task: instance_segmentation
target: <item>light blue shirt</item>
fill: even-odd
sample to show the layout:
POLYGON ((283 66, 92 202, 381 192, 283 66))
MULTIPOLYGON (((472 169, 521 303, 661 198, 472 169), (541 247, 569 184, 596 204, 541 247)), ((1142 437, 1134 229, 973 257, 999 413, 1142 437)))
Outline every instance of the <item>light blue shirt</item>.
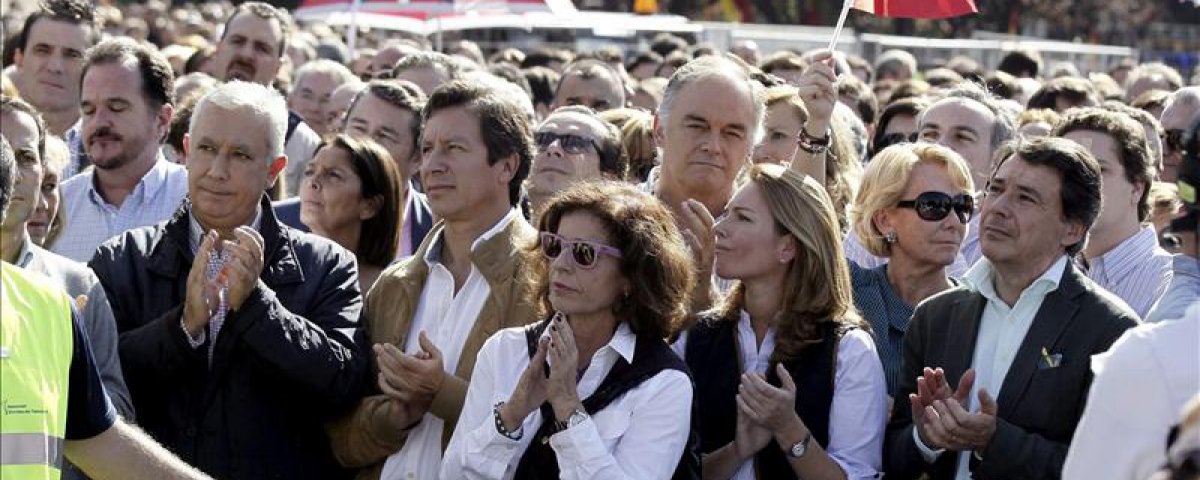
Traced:
POLYGON ((109 204, 95 188, 95 169, 89 169, 69 179, 62 184, 62 199, 64 203, 65 229, 52 248, 53 252, 79 262, 88 262, 99 245, 113 237, 135 228, 156 224, 171 217, 187 194, 187 173, 183 166, 167 162, 160 153, 155 165, 143 177, 119 207, 109 204))
MULTIPOLYGON (((1067 258, 1064 254, 1023 291, 1014 305, 1008 305, 999 295, 994 286, 995 272, 989 260, 983 258, 975 264, 962 279, 964 285, 983 296, 987 301, 981 316, 971 367, 976 371, 975 381, 968 398, 968 410, 974 411, 979 407, 977 399, 979 389, 984 387, 992 398, 998 398, 1002 384, 1016 355, 1046 296, 1057 289, 1067 267, 1067 258)), ((934 450, 923 443, 914 427, 913 434, 916 445, 927 462, 933 463, 944 451, 934 450)), ((960 453, 955 479, 970 480, 968 450, 960 453)))
POLYGON ((1146 322, 1157 322, 1182 318, 1189 306, 1200 302, 1200 259, 1183 255, 1176 255, 1173 260, 1173 276, 1166 292, 1154 308, 1145 319, 1146 322))
POLYGON ((1143 226, 1140 230, 1097 258, 1091 259, 1085 267, 1086 276, 1124 301, 1142 318, 1146 317, 1165 292, 1172 277, 1172 255, 1158 246, 1157 234, 1152 226, 1143 226))

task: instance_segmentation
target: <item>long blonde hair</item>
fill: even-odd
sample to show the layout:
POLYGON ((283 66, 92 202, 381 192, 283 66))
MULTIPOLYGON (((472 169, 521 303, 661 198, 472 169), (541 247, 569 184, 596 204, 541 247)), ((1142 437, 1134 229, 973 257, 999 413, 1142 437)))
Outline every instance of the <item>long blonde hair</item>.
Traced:
MULTIPOLYGON (((839 325, 869 329, 854 306, 848 265, 842 249, 839 223, 826 190, 813 179, 781 165, 759 164, 749 168, 746 178, 760 188, 779 233, 791 235, 797 241, 798 252, 789 265, 784 283, 781 309, 776 315, 776 347, 773 360, 778 361, 794 359, 808 345, 822 341, 820 325, 829 321, 839 325)), ((736 318, 743 304, 744 286, 739 282, 717 311, 721 318, 736 318)))

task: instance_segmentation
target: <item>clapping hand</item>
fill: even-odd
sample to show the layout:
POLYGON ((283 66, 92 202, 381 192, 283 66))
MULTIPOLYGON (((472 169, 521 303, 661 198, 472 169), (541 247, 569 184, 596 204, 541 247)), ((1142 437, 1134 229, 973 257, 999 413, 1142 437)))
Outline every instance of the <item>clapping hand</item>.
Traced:
MULTIPOLYGON (((946 379, 944 371, 940 368, 933 369, 926 367, 917 381, 917 392, 909 395, 913 423, 922 441, 931 447, 957 450, 970 449, 962 448, 966 443, 955 439, 946 428, 953 425, 947 422, 953 404, 957 411, 965 412, 968 402, 969 395, 975 380, 975 371, 969 368, 960 378, 957 388, 952 388, 946 379), (943 413, 938 413, 939 407, 943 413)), ((980 393, 986 396, 986 391, 980 393)))
POLYGON ((229 258, 218 277, 228 286, 228 303, 230 310, 237 311, 256 286, 264 266, 264 241, 260 233, 250 227, 242 226, 236 228, 233 232, 237 242, 224 242, 223 250, 228 253, 229 258))
POLYGON ((412 354, 404 354, 396 346, 389 344, 378 344, 374 346, 381 375, 381 390, 385 383, 388 387, 383 393, 403 401, 413 403, 422 403, 430 401, 441 388, 445 378, 442 353, 428 338, 425 332, 421 332, 418 341, 423 351, 412 354))
POLYGON ((553 408, 556 418, 560 421, 565 421, 576 409, 582 409, 582 404, 578 396, 577 387, 578 363, 578 351, 572 328, 564 315, 557 313, 548 326, 549 333, 548 354, 550 361, 550 373, 547 383, 547 398, 553 408))

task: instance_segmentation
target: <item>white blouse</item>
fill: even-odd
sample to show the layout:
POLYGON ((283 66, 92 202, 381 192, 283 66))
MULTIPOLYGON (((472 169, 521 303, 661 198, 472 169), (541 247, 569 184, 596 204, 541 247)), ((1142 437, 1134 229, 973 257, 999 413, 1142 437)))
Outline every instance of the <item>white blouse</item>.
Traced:
MULTIPOLYGON (((857 329, 848 333, 839 341, 835 369, 835 386, 829 421, 829 444, 823 446, 827 453, 845 472, 848 479, 878 479, 882 464, 882 454, 884 435, 888 412, 886 383, 882 366, 870 333, 857 329)), ((757 350, 751 348, 758 344, 748 315, 743 311, 737 326, 738 341, 741 346, 743 373, 751 371, 765 375, 775 346, 775 328, 770 328, 757 350)), ((732 480, 754 480, 753 461, 748 459, 737 468, 732 480)), ((686 351, 687 331, 671 346, 682 358, 686 351)))
MULTIPOLYGON (((556 455, 560 470, 560 478, 565 480, 584 479, 668 479, 673 475, 689 435, 693 388, 687 374, 676 370, 663 370, 623 395, 582 423, 552 435, 549 442, 556 455)), ((502 330, 488 339, 480 351, 468 390, 463 411, 443 459, 440 474, 441 479, 512 479, 519 461, 542 422, 540 410, 533 411, 522 423, 523 435, 518 441, 500 435, 495 426, 493 407, 497 402, 508 400, 529 363, 524 326, 502 330)), ((632 362, 637 338, 626 323, 622 323, 609 343, 595 353, 578 385, 579 398, 584 399, 593 394, 619 357, 632 362)))

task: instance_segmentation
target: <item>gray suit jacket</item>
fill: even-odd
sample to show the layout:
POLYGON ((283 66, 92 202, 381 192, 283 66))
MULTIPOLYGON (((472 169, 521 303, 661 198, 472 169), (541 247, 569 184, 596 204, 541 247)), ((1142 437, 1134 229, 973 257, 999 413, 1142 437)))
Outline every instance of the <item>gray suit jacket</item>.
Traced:
MULTIPOLYGON (((1069 262, 1058 287, 1045 298, 1015 356, 996 400, 999 408, 996 431, 986 451, 979 452, 982 462, 972 455, 970 469, 975 479, 1059 479, 1071 437, 1081 416, 1092 379, 1090 357, 1105 351, 1124 331, 1140 322, 1127 305, 1085 277, 1069 262), (1051 369, 1042 361, 1041 348, 1062 356, 1060 365, 1051 369)), ((896 401, 885 439, 885 468, 888 478, 917 478, 926 473, 932 479, 953 479, 959 452, 946 451, 932 464, 926 463, 914 441, 909 394, 916 392, 916 380, 924 367, 942 367, 952 385, 971 367, 980 321, 987 300, 974 290, 961 286, 929 298, 917 307, 905 336, 896 401)))

